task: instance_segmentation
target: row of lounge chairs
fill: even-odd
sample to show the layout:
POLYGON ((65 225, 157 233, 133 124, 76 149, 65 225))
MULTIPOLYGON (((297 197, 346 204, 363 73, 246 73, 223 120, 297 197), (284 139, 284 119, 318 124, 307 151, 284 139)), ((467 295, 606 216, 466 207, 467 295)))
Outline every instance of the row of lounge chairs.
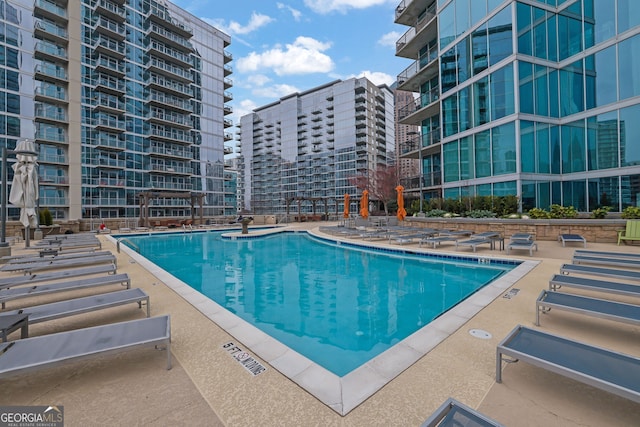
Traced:
POLYGON ((149 295, 140 288, 131 288, 131 280, 127 274, 117 274, 115 260, 109 264, 84 266, 84 262, 76 263, 72 261, 98 259, 105 255, 96 256, 94 252, 78 253, 73 256, 62 254, 37 256, 29 255, 4 258, 5 264, 2 269, 8 274, 20 270, 31 271, 27 266, 45 263, 56 266, 50 272, 20 276, 6 276, 0 278, 0 301, 4 310, 8 302, 35 296, 41 296, 91 288, 100 289, 100 293, 79 298, 64 299, 54 302, 17 308, 0 312, 0 337, 5 341, 12 332, 21 330, 21 339, 0 343, 0 378, 48 366, 54 366, 65 361, 84 358, 95 355, 113 353, 141 346, 165 347, 167 352, 167 369, 171 369, 170 339, 170 319, 168 315, 151 317, 149 295), (146 318, 28 338, 29 325, 84 313, 92 312, 131 303, 137 304, 139 308, 146 307, 146 318), (109 292, 108 285, 117 285, 125 288, 109 292), (10 265, 19 268, 3 269, 10 265))

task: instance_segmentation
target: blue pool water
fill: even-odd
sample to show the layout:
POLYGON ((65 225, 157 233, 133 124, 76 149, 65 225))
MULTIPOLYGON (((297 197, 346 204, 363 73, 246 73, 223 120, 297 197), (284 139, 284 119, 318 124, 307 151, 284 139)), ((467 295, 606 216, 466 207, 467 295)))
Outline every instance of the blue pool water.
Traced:
POLYGON ((402 340, 501 275, 516 264, 480 264, 476 261, 444 260, 410 254, 367 250, 316 239, 304 233, 281 233, 267 237, 231 240, 222 238, 220 233, 204 233, 131 236, 122 242, 133 241, 142 255, 225 308, 301 354, 339 376, 343 376, 402 340))

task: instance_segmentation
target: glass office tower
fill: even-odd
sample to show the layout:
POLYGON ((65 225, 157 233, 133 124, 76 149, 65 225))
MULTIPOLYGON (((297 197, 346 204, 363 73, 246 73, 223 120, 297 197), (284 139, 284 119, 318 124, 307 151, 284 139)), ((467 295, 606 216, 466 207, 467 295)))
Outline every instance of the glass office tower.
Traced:
POLYGON ((440 174, 443 183, 427 182, 420 188, 425 197, 454 198, 477 195, 518 195, 524 211, 534 207, 548 208, 550 204, 572 205, 580 211, 589 211, 600 206, 610 206, 617 212, 630 205, 640 206, 640 127, 634 125, 640 118, 640 2, 633 0, 552 0, 527 2, 490 0, 404 0, 396 8, 396 23, 411 26, 397 43, 395 55, 415 60, 398 78, 398 89, 413 91, 416 95, 401 117, 401 123, 421 125, 422 131, 405 156, 423 159, 423 175, 440 174))
POLYGON ((23 0, 8 2, 0 0, 0 141, 12 149, 18 137, 35 138, 39 148, 40 208, 48 208, 57 219, 139 217, 138 193, 152 191, 158 195, 150 209, 150 216, 189 216, 191 207, 187 201, 172 194, 205 193, 204 215, 224 214, 224 142, 233 139, 225 130, 233 125, 225 116, 233 112, 225 103, 231 100, 231 55, 224 49, 231 43, 228 36, 170 3, 142 0, 23 0))

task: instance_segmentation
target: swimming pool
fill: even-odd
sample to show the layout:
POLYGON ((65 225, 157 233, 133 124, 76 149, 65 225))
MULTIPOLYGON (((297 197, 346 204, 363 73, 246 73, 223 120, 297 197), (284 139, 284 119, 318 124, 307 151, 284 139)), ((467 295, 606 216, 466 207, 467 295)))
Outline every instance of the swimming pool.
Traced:
MULTIPOLYGON (((279 282, 296 282, 304 278, 315 278, 314 286, 308 286, 303 298, 308 315, 304 318, 308 342, 321 341, 320 333, 310 334, 320 328, 311 313, 315 313, 321 286, 320 275, 305 274, 298 269, 296 262, 289 262, 281 280, 276 280, 274 273, 246 267, 248 262, 257 258, 257 250, 262 241, 271 241, 275 237, 265 237, 258 234, 283 233, 281 229, 251 231, 248 236, 233 232, 228 235, 232 240, 220 242, 204 239, 202 246, 194 244, 200 233, 180 234, 173 238, 180 240, 183 251, 193 253, 188 262, 181 263, 173 272, 160 267, 171 258, 169 241, 163 236, 144 237, 144 241, 133 235, 121 236, 122 242, 135 241, 135 246, 141 246, 141 252, 149 251, 149 259, 122 244, 123 250, 135 261, 148 270, 198 310, 226 331, 247 349, 341 415, 345 415, 388 383, 457 330, 534 267, 538 262, 530 260, 504 260, 479 256, 457 256, 441 251, 383 247, 378 244, 375 253, 385 253, 394 259, 396 271, 406 271, 400 266, 412 257, 423 263, 430 259, 444 262, 448 266, 463 261, 500 268, 503 263, 513 270, 501 274, 497 279, 474 292, 461 302, 405 338, 395 337, 389 340, 397 343, 345 375, 341 376, 335 374, 264 332, 209 298, 180 278, 190 270, 198 270, 203 291, 214 289, 225 299, 247 303, 256 311, 270 313, 270 327, 274 328, 274 317, 283 318, 274 311, 269 312, 265 298, 256 298, 256 283, 263 278, 269 278, 277 287, 266 287, 266 293, 281 299, 283 294, 279 282), (237 277, 241 277, 245 283, 250 283, 249 291, 233 288, 237 277), (219 243, 227 245, 212 251, 213 245, 219 243), (237 259, 228 264, 227 259, 237 259), (242 252, 242 258, 235 255, 242 252)), ((333 262, 337 262, 337 246, 349 248, 348 255, 342 254, 340 258, 358 262, 342 268, 347 277, 366 277, 363 272, 379 261, 364 261, 363 255, 370 243, 338 238, 337 243, 326 235, 311 230, 304 232, 323 242, 332 244, 333 262)), ((385 294, 384 298, 367 298, 391 307, 404 307, 398 303, 406 294, 408 274, 398 272, 396 290, 385 294)), ((316 253, 300 251, 299 246, 294 255, 283 250, 273 250, 263 257, 273 264, 289 259, 313 259, 315 265, 324 266, 328 261, 320 262, 316 253)), ((391 315, 385 318, 383 325, 398 329, 397 323, 413 323, 391 315)), ((368 321, 372 305, 368 304, 350 319, 359 319, 362 315, 368 321)), ((363 337, 365 332, 359 323, 353 335, 363 337)), ((342 294, 346 286, 340 286, 341 292, 327 292, 336 297, 342 294)), ((379 281, 368 280, 369 285, 380 286, 379 281)), ((351 327, 346 321, 338 325, 351 327)), ((208 232, 210 238, 219 233, 208 232)), ((323 325, 331 324, 323 319, 323 325)), ((219 342, 221 349, 226 343, 219 342)), ((442 301, 440 292, 437 300, 442 301)))
POLYGON ((511 270, 516 264, 480 264, 471 260, 427 258, 409 254, 397 254, 335 244, 313 238, 305 233, 283 233, 258 239, 222 239, 221 233, 190 234, 134 237, 130 240, 138 247, 142 255, 230 311, 336 375, 343 376, 399 342, 507 271, 511 270))

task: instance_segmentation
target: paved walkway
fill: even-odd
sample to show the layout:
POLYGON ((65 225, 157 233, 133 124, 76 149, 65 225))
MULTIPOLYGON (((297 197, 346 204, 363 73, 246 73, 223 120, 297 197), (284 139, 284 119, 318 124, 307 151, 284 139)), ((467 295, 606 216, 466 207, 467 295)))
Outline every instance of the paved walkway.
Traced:
MULTIPOLYGON (((543 241, 531 259, 526 252, 511 254, 512 258, 541 260, 540 264, 514 286, 519 292, 510 298, 497 298, 464 326, 386 386, 343 418, 272 368, 255 378, 232 360, 222 347, 233 338, 124 253, 117 254, 114 242, 101 235, 104 250, 111 250, 118 258, 118 270, 131 276, 133 286, 142 288, 151 296, 151 315, 170 313, 172 317, 172 349, 175 365, 169 372, 165 368, 166 359, 160 350, 142 349, 116 355, 97 358, 1 380, 0 405, 64 405, 66 426, 187 426, 419 426, 447 397, 452 396, 509 426, 635 426, 640 418, 640 405, 523 363, 505 366, 502 384, 495 384, 495 349, 498 342, 517 324, 532 326, 535 319, 535 299, 561 264, 569 261, 576 246, 563 248, 560 243, 543 241), (491 332, 491 340, 478 339, 467 333, 471 328, 491 332)), ((540 328, 640 357, 640 327, 555 311, 544 319, 540 328)), ((144 317, 144 311, 130 305, 34 325, 29 332, 36 335, 105 323, 144 317)), ((588 243, 588 249, 635 252, 640 253, 640 247, 588 243)), ((478 255, 506 257, 505 252, 479 248, 478 255)), ((455 250, 443 245, 437 252, 472 253, 469 249, 455 250)), ((317 223, 304 223, 302 227, 318 227, 317 223)), ((92 293, 82 290, 77 296, 92 293)), ((629 298, 616 298, 631 302, 629 298)))

